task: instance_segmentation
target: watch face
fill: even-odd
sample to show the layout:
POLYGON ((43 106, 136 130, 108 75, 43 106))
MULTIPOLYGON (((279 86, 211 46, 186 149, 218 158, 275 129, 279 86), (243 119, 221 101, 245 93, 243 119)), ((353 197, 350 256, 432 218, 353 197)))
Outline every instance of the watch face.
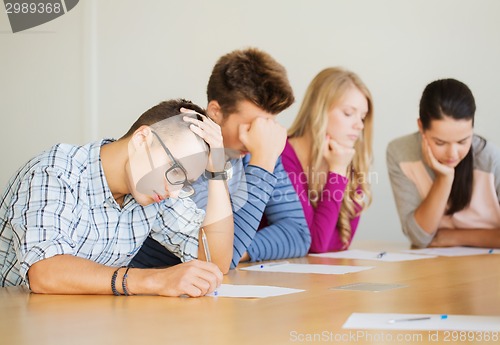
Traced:
POLYGON ((206 179, 225 180, 227 180, 231 178, 233 174, 233 169, 232 165, 228 160, 226 163, 223 171, 216 172, 212 172, 207 170, 206 169, 203 175, 206 179))
POLYGON ((233 167, 230 161, 227 161, 224 170, 226 171, 227 175, 227 180, 231 179, 233 175, 233 167))
POLYGON ((205 170, 204 174, 205 178, 209 179, 222 180, 227 180, 227 173, 226 171, 216 172, 212 172, 205 170))

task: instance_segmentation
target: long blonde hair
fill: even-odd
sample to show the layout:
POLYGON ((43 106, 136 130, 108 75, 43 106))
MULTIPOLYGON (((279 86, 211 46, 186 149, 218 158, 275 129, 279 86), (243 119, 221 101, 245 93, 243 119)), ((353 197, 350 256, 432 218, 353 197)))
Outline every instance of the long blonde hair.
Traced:
MULTIPOLYGON (((339 103, 344 95, 350 88, 355 87, 366 96, 368 104, 368 112, 364 121, 364 128, 362 134, 355 145, 355 154, 351 163, 349 180, 346 192, 349 197, 344 196, 337 224, 344 247, 348 248, 351 237, 351 231, 350 220, 360 214, 371 202, 371 191, 368 179, 369 170, 372 160, 373 103, 371 93, 363 82, 355 73, 339 67, 325 68, 312 80, 307 89, 299 111, 288 133, 288 137, 301 137, 308 134, 312 141, 309 154, 310 160, 307 164, 308 175, 312 176, 313 171, 318 171, 323 161, 323 154, 326 138, 326 132, 328 121, 328 112, 339 103)), ((317 181, 310 181, 309 188, 319 195, 321 186, 318 178, 317 181)), ((316 208, 317 200, 310 200, 311 204, 316 208)))

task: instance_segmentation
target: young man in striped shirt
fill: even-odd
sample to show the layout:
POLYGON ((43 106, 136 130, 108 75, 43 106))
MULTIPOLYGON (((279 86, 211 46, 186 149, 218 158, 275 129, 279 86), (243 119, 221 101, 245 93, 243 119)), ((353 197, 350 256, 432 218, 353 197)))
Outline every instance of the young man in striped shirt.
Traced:
MULTIPOLYGON (((285 69, 268 54, 257 49, 250 48, 231 52, 221 57, 214 67, 207 86, 208 105, 207 116, 220 125, 229 162, 227 166, 228 175, 220 178, 232 177, 228 180, 234 216, 234 249, 231 267, 236 267, 240 261, 260 261, 305 256, 308 252, 311 240, 309 231, 299 199, 282 165, 280 157, 286 141, 286 129, 275 121, 275 116, 293 104, 294 98, 285 69)), ((179 259, 151 238, 148 238, 132 263, 139 267, 159 267, 179 263, 179 259)), ((196 193, 192 198, 201 209, 206 207, 206 180, 200 178, 195 185, 196 193)))

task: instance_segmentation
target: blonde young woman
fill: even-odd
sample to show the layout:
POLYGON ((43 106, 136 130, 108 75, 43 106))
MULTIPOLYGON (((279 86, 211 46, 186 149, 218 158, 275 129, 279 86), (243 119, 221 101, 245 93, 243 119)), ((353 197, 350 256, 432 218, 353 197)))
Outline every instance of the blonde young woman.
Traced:
POLYGON ((353 238, 359 221, 360 214, 372 200, 368 178, 369 166, 372 159, 372 128, 373 114, 372 97, 367 87, 355 73, 341 68, 334 67, 322 70, 309 85, 298 114, 288 133, 288 140, 282 155, 282 162, 301 201, 312 238, 310 252, 316 253, 343 250, 348 248, 353 238))

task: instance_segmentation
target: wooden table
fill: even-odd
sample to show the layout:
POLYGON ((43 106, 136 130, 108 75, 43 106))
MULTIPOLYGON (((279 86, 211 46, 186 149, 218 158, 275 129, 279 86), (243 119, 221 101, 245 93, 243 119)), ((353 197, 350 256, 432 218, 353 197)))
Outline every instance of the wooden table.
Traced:
MULTIPOLYGON (((79 344, 290 344, 298 343, 367 344, 444 344, 444 332, 439 332, 439 343, 429 339, 430 331, 416 332, 370 331, 341 329, 352 312, 375 313, 424 313, 499 316, 500 312, 500 254, 462 257, 449 257, 401 262, 389 262, 311 257, 288 260, 297 263, 338 264, 376 266, 371 270, 343 275, 331 275, 254 272, 233 269, 224 279, 224 283, 271 285, 302 289, 306 292, 261 299, 211 298, 171 298, 148 296, 117 297, 113 296, 76 296, 31 294, 23 288, 0 288, 0 345, 34 344, 38 345, 79 344), (356 282, 367 282, 405 284, 409 287, 380 292, 334 291, 329 288, 356 282)), ((380 246, 380 250, 391 250, 389 246, 380 246)), ((499 344, 490 341, 484 344, 499 344)))

